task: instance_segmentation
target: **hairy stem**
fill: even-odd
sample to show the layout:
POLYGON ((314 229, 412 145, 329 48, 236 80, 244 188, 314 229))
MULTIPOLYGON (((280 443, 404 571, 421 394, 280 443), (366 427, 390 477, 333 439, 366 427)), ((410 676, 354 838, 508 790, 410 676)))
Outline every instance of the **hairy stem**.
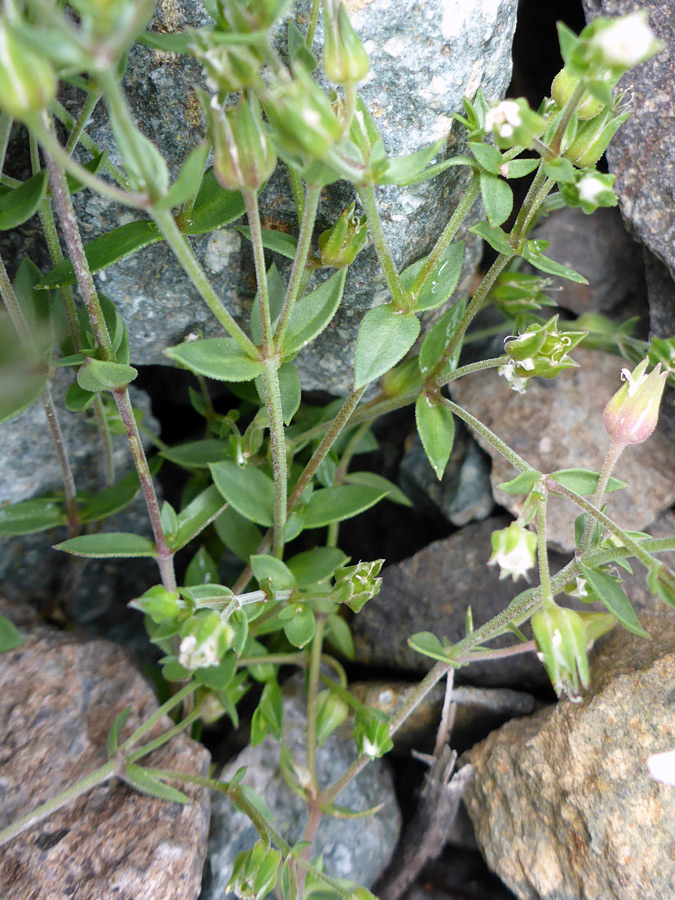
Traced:
POLYGON ((274 475, 274 523, 272 551, 275 557, 282 558, 285 539, 285 529, 287 514, 287 497, 288 479, 286 446, 278 372, 276 359, 267 360, 261 377, 265 404, 268 413, 270 442, 274 475))
POLYGON ((379 263, 388 285, 393 307, 398 310, 405 310, 408 305, 408 297, 402 286, 396 265, 393 259, 383 228, 377 204, 373 185, 358 187, 358 193, 367 218, 367 222, 378 258, 379 263))
POLYGON ((498 451, 509 462, 520 472, 535 471, 534 469, 493 432, 477 419, 461 407, 444 397, 440 397, 440 401, 445 406, 455 415, 461 419, 498 451))
MULTIPOLYGON (((612 440, 604 460, 597 486, 591 502, 598 510, 602 504, 602 500, 611 474, 620 456, 625 448, 625 445, 618 441, 612 440)), ((584 530, 579 549, 582 556, 586 555, 590 548, 591 540, 595 525, 594 520, 589 517, 584 530)))
POLYGON ((316 764, 317 730, 317 701, 325 621, 323 616, 317 616, 316 630, 312 640, 310 662, 307 704, 306 755, 307 766, 315 796, 318 792, 318 784, 316 764))
POLYGON ((537 501, 537 555, 542 595, 542 600, 544 607, 555 605, 554 604, 549 567, 548 552, 546 530, 547 532, 547 508, 546 499, 537 501))

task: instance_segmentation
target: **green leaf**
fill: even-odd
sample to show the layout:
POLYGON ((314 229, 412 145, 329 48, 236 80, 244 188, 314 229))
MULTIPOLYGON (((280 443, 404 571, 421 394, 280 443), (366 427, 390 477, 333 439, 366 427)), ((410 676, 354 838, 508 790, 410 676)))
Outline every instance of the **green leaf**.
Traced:
POLYGON ((9 651, 23 645, 23 639, 19 632, 9 618, 0 615, 0 653, 9 651))
POLYGON ((508 494, 516 495, 523 494, 529 494, 537 482, 541 478, 541 474, 537 471, 527 471, 520 473, 515 477, 509 481, 497 485, 498 488, 508 494))
POLYGON ((38 352, 46 352, 51 346, 52 338, 48 331, 50 319, 50 294, 34 290, 35 285, 41 280, 42 274, 39 269, 28 257, 24 257, 21 261, 14 277, 13 285, 15 294, 34 339, 39 346, 38 352))
POLYGON ((245 211, 245 205, 240 191, 228 191, 219 184, 211 167, 205 173, 198 192, 189 221, 184 229, 184 233, 190 235, 206 233, 225 226, 242 216, 245 211))
MULTIPOLYGON (((414 312, 433 310, 446 303, 456 288, 461 272, 465 243, 461 241, 449 245, 415 297, 414 312)), ((417 276, 425 264, 427 257, 423 257, 404 270, 401 274, 401 281, 405 291, 410 291, 417 276)))
POLYGON ((287 328, 281 343, 281 354, 287 356, 296 353, 323 331, 333 318, 339 306, 343 293, 347 269, 343 267, 313 291, 298 300, 291 311, 287 328))
MULTIPOLYGON (((274 333, 282 309, 286 291, 286 286, 275 263, 273 263, 266 274, 271 324, 274 333)), ((251 338, 255 344, 260 345, 262 340, 262 328, 260 314, 260 305, 259 292, 256 292, 250 314, 250 326, 251 338)))
POLYGON ((450 410, 440 403, 433 403, 424 393, 417 398, 415 409, 415 415, 418 433, 424 450, 437 478, 441 480, 452 450, 455 429, 453 416, 450 410))
POLYGON ((353 517, 373 506, 387 495, 387 491, 383 490, 379 487, 365 487, 354 485, 343 485, 315 490, 304 510, 304 527, 308 529, 321 527, 353 517))
POLYGON ((295 578, 298 588, 305 590, 312 588, 331 578, 336 568, 345 565, 350 558, 337 547, 316 547, 311 550, 302 552, 289 559, 287 563, 288 568, 295 578))
POLYGON ((193 499, 186 508, 177 515, 177 528, 170 542, 171 549, 176 550, 180 549, 205 529, 224 509, 225 505, 222 497, 214 485, 211 485, 193 499))
POLYGON ((288 51, 289 61, 292 62, 297 59, 309 73, 313 72, 317 66, 317 61, 305 43, 305 37, 294 22, 291 19, 288 24, 288 51))
POLYGON ((503 163, 502 153, 495 147, 489 144, 478 142, 469 142, 468 146, 471 152, 482 168, 491 174, 496 176, 500 174, 500 170, 503 163))
POLYGON ((14 504, 0 507, 0 535, 11 536, 30 534, 50 529, 65 524, 66 518, 64 511, 60 503, 50 498, 36 498, 31 500, 21 501, 14 504))
MULTIPOLYGON (((114 229, 96 238, 87 244, 84 249, 91 272, 96 273, 148 246, 161 240, 162 236, 153 222, 143 221, 134 221, 114 229)), ((76 283, 76 278, 72 264, 69 260, 62 260, 35 286, 39 289, 59 287, 76 283)))
POLYGON ((227 441, 210 438, 178 445, 159 452, 162 457, 176 464, 190 469, 207 468, 210 463, 219 462, 229 457, 229 449, 227 441))
POLYGON ((203 175, 210 148, 209 143, 201 143, 192 150, 185 161, 178 177, 165 196, 153 204, 153 210, 167 210, 179 205, 189 198, 194 195, 203 175))
POLYGON ((281 365, 278 371, 279 384, 281 396, 282 412, 282 417, 285 425, 289 426, 300 405, 301 399, 301 388, 299 374, 295 365, 292 362, 288 361, 281 365))
POLYGON ((206 585, 217 582, 218 578, 218 570, 216 562, 204 546, 201 545, 188 564, 184 578, 185 585, 188 587, 206 585))
POLYGON ((13 229, 24 223, 36 213, 39 205, 46 192, 48 180, 46 170, 42 170, 18 187, 9 189, 3 188, 0 192, 0 231, 13 229))
POLYGON ((513 193, 509 185, 504 180, 484 172, 480 172, 480 186, 482 199, 490 226, 498 226, 507 220, 513 210, 513 193))
MULTIPOLYGON (((464 300, 459 300, 443 313, 439 319, 430 329, 424 339, 420 350, 419 359, 420 370, 423 376, 427 376, 438 363, 464 314, 465 304, 464 300)), ((462 342, 460 341, 440 374, 444 376, 455 370, 461 352, 462 342)))
POLYGON ((421 632, 413 635, 408 639, 408 645, 414 650, 424 655, 448 664, 449 660, 439 639, 432 632, 421 632))
POLYGON ((0 398, 0 424, 6 422, 30 407, 39 399, 48 382, 48 375, 38 375, 17 379, 11 383, 11 390, 7 391, 0 398))
POLYGON ((302 606, 295 614, 292 618, 285 622, 283 630, 290 643, 294 646, 301 649, 309 643, 314 636, 316 629, 316 623, 313 611, 307 606, 302 606))
POLYGON ((494 249, 501 254, 513 256, 515 252, 511 247, 503 230, 498 227, 492 227, 486 222, 480 222, 468 229, 482 238, 494 249))
POLYGON ((220 539, 226 547, 240 559, 247 562, 249 558, 259 546, 262 539, 262 534, 255 524, 244 517, 232 507, 228 507, 214 520, 214 527, 220 539))
POLYGON ((127 763, 122 776, 125 781, 141 793, 167 801, 182 804, 187 804, 191 802, 189 797, 179 790, 165 784, 148 769, 132 763, 127 763))
POLYGON ((218 691, 223 690, 227 687, 232 680, 236 671, 236 659, 234 655, 230 653, 225 656, 218 666, 213 666, 197 669, 194 673, 194 677, 198 682, 218 691))
POLYGON ((361 323, 357 338, 354 363, 354 390, 357 390, 384 374, 403 358, 413 345, 420 332, 420 323, 414 313, 397 313, 390 304, 370 309, 365 315, 361 323))
POLYGON ((353 637, 346 621, 337 614, 328 616, 327 623, 326 639, 347 659, 352 660, 355 658, 355 649, 353 637))
MULTIPOLYGON (((294 259, 297 247, 297 239, 291 235, 284 232, 267 229, 262 229, 262 242, 264 248, 277 253, 289 259, 294 259)), ((241 232, 248 240, 251 240, 250 227, 243 225, 237 225, 237 230, 241 232)))
POLYGON ((58 549, 76 556, 92 558, 142 557, 153 557, 157 554, 153 543, 145 537, 131 533, 113 532, 99 534, 83 535, 69 539, 56 545, 54 549, 58 549))
MULTIPOLYGON (((559 484, 583 496, 590 495, 595 492, 600 475, 592 470, 571 468, 557 471, 548 476, 559 484)), ((605 489, 609 493, 626 487, 626 483, 612 477, 611 476, 605 489)))
POLYGON ((227 460, 209 465, 215 485, 223 497, 243 516, 262 526, 271 527, 274 520, 274 484, 271 478, 258 468, 250 466, 242 467, 231 461, 227 460))
POLYGON ((616 579, 599 570, 591 570, 579 562, 579 567, 583 575, 588 581, 592 589, 606 607, 626 629, 637 635, 648 638, 649 634, 645 630, 640 623, 630 601, 616 579))
POLYGON ((552 160, 544 164, 544 170, 548 178, 550 178, 560 183, 566 184, 575 182, 576 176, 574 167, 570 161, 564 158, 552 160))
POLYGON ((191 54, 190 46, 194 44, 194 37, 190 31, 181 31, 176 33, 144 32, 137 37, 137 41, 147 47, 167 53, 182 54, 191 54))
POLYGON ((431 180, 436 177, 448 168, 456 166, 467 166, 472 167, 476 164, 470 157, 458 156, 440 162, 430 166, 419 175, 399 183, 403 186, 422 183, 431 180))
POLYGON ((119 363, 110 362, 89 358, 86 363, 81 366, 77 374, 77 382, 82 389, 93 393, 124 387, 136 378, 138 374, 137 370, 131 366, 119 363))
POLYGON ((542 250, 550 246, 550 242, 538 240, 528 240, 522 248, 521 254, 523 258, 536 268, 547 273, 581 284, 588 284, 588 280, 572 269, 557 262, 544 255, 542 250))
MULTIPOLYGON (((92 174, 96 175, 104 165, 108 155, 108 151, 104 150, 103 152, 97 155, 87 162, 83 164, 83 167, 92 174)), ((76 177, 66 172, 66 178, 69 191, 71 195, 81 190, 85 187, 84 183, 79 181, 76 177)))
POLYGON ((275 590, 285 590, 295 588, 295 579, 289 568, 280 560, 274 557, 267 555, 253 555, 250 559, 250 564, 255 578, 260 583, 269 578, 275 590))
MULTIPOLYGON (((93 497, 86 499, 80 508, 79 514, 80 522, 84 523, 101 520, 108 517, 129 505, 139 493, 141 487, 137 472, 133 469, 117 483, 105 489, 93 497)), ((157 457, 153 457, 149 462, 149 467, 153 477, 161 466, 161 460, 157 457)))
POLYGON ((407 183, 421 175, 429 162, 440 153, 446 142, 446 138, 442 138, 432 144, 413 153, 387 159, 385 165, 377 166, 374 176, 375 183, 380 184, 398 185, 407 183))
POLYGON ((529 174, 537 168, 541 161, 538 157, 531 159, 518 159, 512 160, 506 163, 507 169, 507 178, 511 179, 523 177, 529 174))
POLYGON ((374 472, 366 471, 350 472, 344 477, 344 481, 349 484, 354 484, 372 487, 379 488, 387 492, 387 499, 402 506, 412 507, 412 503, 402 490, 395 484, 386 478, 374 472))
POLYGON ((164 354, 195 373, 221 381, 249 381, 260 375, 264 368, 264 364, 247 356, 233 338, 212 338, 188 342, 165 349, 164 354))
POLYGON ((127 707, 118 714, 113 723, 107 736, 106 745, 108 756, 111 757, 116 753, 118 748, 119 736, 131 712, 131 707, 127 707))
POLYGON ((67 410, 71 412, 80 412, 88 408, 95 399, 98 394, 83 389, 77 382, 73 382, 68 388, 65 395, 64 402, 67 410))

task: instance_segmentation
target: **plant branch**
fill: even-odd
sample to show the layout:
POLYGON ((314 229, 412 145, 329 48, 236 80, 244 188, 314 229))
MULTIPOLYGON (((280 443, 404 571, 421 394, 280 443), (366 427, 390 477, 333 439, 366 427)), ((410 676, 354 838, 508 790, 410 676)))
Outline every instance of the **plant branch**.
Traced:
POLYGON ((368 227, 370 231, 381 268, 387 282, 391 296, 391 301, 394 308, 401 311, 407 308, 409 298, 403 287, 384 232, 375 196, 375 190, 373 185, 362 185, 357 188, 359 196, 366 215, 368 227))

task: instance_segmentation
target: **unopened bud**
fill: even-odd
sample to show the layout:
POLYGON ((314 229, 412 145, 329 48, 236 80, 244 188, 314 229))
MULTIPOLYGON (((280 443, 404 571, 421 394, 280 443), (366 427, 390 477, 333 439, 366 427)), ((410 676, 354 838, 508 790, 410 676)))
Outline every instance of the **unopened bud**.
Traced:
POLYGON ((260 900, 275 887, 282 859, 279 851, 268 847, 259 840, 251 849, 239 853, 235 860, 232 875, 225 889, 226 894, 232 892, 241 900, 260 900))
POLYGON ((249 190, 258 191, 274 171, 277 159, 272 143, 266 134, 256 101, 241 98, 236 106, 225 111, 218 102, 217 96, 213 96, 210 106, 210 118, 214 144, 214 172, 219 183, 228 190, 249 190))
POLYGON ((37 53, 23 41, 8 21, 0 21, 0 108, 10 116, 21 119, 39 112, 47 107, 56 96, 57 79, 48 60, 42 55, 37 53))
POLYGON ((234 93, 254 85, 258 79, 262 60, 255 47, 243 45, 214 44, 208 33, 196 32, 192 43, 189 48, 193 54, 201 63, 206 73, 206 83, 211 90, 218 93, 234 93))
POLYGON ((535 534, 516 522, 506 528, 493 532, 491 536, 492 552, 487 565, 498 565, 500 569, 500 581, 510 575, 514 581, 521 576, 527 578, 527 571, 535 565, 536 561, 537 538, 535 534))
POLYGON ((361 41, 351 24, 346 10, 341 0, 323 0, 323 15, 325 39, 322 57, 322 63, 325 74, 333 82, 339 84, 350 82, 355 83, 363 79, 370 69, 370 61, 361 41))
POLYGON ((320 259, 323 266, 339 268, 350 265, 366 244, 367 236, 366 216, 355 216, 355 203, 352 203, 340 216, 333 226, 319 236, 320 259))
POLYGON ((612 441, 627 445, 638 444, 648 440, 657 425, 660 404, 668 373, 662 370, 659 362, 649 375, 645 372, 649 361, 646 356, 631 373, 626 369, 622 369, 621 376, 626 383, 619 389, 606 405, 603 415, 603 424, 612 441))
POLYGON ((353 731, 353 737, 359 753, 364 754, 371 759, 379 758, 391 750, 393 742, 389 734, 389 721, 384 721, 373 712, 366 710, 358 713, 353 731))
POLYGON ((527 382, 531 377, 555 378, 563 370, 579 366, 569 355, 572 351, 586 336, 586 332, 558 332, 557 327, 558 316, 555 316, 542 325, 531 325, 519 337, 508 337, 505 342, 505 352, 511 359, 511 363, 500 368, 499 374, 511 381, 514 389, 522 391, 515 379, 527 382))
POLYGON ((581 168, 586 168, 595 166, 602 156, 619 128, 630 116, 630 112, 624 112, 618 115, 608 108, 598 116, 584 123, 578 130, 573 141, 565 151, 565 157, 581 168))
POLYGON ((187 608, 187 604, 182 600, 177 592, 170 591, 160 585, 152 587, 141 596, 131 601, 128 605, 133 608, 137 609, 150 617, 152 621, 158 624, 177 617, 187 608))
POLYGON ((592 23, 595 27, 593 36, 589 40, 590 49, 595 52, 600 63, 612 68, 629 68, 644 62, 660 51, 663 46, 657 38, 648 23, 649 15, 648 10, 640 10, 625 16, 614 19, 597 19, 592 23))
POLYGON ((335 570, 335 584, 331 594, 334 602, 346 604, 353 612, 358 613, 369 599, 373 597, 379 592, 382 579, 377 577, 385 560, 380 559, 372 562, 361 562, 353 566, 340 567, 335 570))
POLYGON ((576 181, 571 184, 561 184, 560 189, 566 204, 571 207, 580 207, 584 213, 590 214, 600 207, 611 207, 616 206, 618 201, 613 189, 615 175, 600 173, 591 168, 590 172, 586 170, 580 172, 576 181))
POLYGON ((321 746, 329 735, 345 720, 349 712, 348 704, 330 690, 319 692, 317 699, 316 726, 317 745, 321 746))
MULTIPOLYGON (((555 77, 551 86, 551 97, 561 110, 573 94, 580 81, 578 77, 572 74, 567 68, 563 68, 555 77)), ((581 101, 576 107, 577 118, 581 120, 592 119, 603 111, 605 104, 594 96, 586 92, 581 101)))
POLYGON ((580 614, 570 609, 558 607, 554 604, 538 611, 532 616, 531 624, 539 656, 545 667, 555 691, 559 697, 564 691, 574 702, 579 700, 580 685, 587 689, 590 682, 590 674, 586 649, 587 637, 584 622, 580 614))

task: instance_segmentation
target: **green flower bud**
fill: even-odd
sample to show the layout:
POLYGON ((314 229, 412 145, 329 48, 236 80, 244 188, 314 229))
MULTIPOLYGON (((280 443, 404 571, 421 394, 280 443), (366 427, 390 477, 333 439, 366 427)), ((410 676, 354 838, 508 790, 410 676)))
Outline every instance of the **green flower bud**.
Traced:
POLYGON ((267 29, 279 19, 292 0, 217 0, 217 7, 222 19, 234 32, 245 33, 267 29))
POLYGON ((46 58, 24 43, 9 22, 3 19, 0 23, 0 108, 10 116, 19 119, 38 113, 49 105, 56 95, 57 80, 54 71, 46 58))
POLYGON ((617 115, 610 109, 606 109, 603 113, 584 123, 577 131, 574 139, 570 145, 565 151, 565 157, 581 168, 594 167, 605 152, 609 144, 621 125, 629 118, 630 112, 625 112, 617 115))
POLYGON ((346 702, 328 689, 319 693, 317 697, 316 730, 318 747, 322 745, 326 739, 346 718, 349 712, 349 708, 346 702))
POLYGON ((532 616, 531 623, 539 658, 543 663, 558 697, 564 692, 574 701, 580 700, 579 692, 581 684, 586 689, 590 682, 590 675, 586 647, 588 640, 583 618, 580 614, 570 609, 562 608, 554 604, 538 611, 532 616))
POLYGON ((594 169, 577 172, 577 180, 571 184, 560 184, 560 190, 566 204, 571 207, 580 207, 584 213, 590 214, 600 207, 611 207, 616 206, 618 201, 613 189, 615 176, 598 172, 594 169))
POLYGON ((548 297, 544 292, 549 283, 547 279, 534 275, 517 272, 505 272, 498 277, 493 288, 490 293, 490 302, 509 317, 514 318, 521 313, 539 310, 543 307, 556 305, 555 301, 548 297))
POLYGON ((236 857, 231 878, 225 889, 225 893, 234 893, 239 900, 260 900, 276 886, 279 868, 282 861, 281 853, 277 850, 268 847, 259 840, 251 849, 240 853, 236 857))
POLYGON ((350 265, 365 245, 367 240, 367 231, 366 216, 355 216, 355 201, 343 212, 332 227, 320 235, 318 241, 322 266, 340 268, 350 265))
POLYGON ((189 49, 201 63, 205 71, 207 85, 212 91, 222 94, 238 92, 255 85, 258 81, 262 60, 256 48, 251 46, 214 43, 208 32, 197 32, 189 49))
POLYGON ((335 584, 331 594, 334 602, 347 604, 353 612, 358 613, 369 599, 379 593, 382 579, 377 577, 385 560, 380 559, 372 562, 361 562, 354 566, 340 567, 335 570, 335 584))
POLYGON ((323 0, 323 17, 325 37, 322 58, 322 63, 325 74, 333 83, 342 84, 348 82, 355 83, 363 79, 370 69, 370 61, 361 41, 351 24, 346 10, 341 0, 323 0))
POLYGON ((215 610, 199 612, 186 623, 181 632, 182 638, 179 649, 178 662, 187 669, 205 668, 219 665, 223 656, 231 648, 234 637, 234 630, 215 610))
POLYGON ((288 153, 301 156, 309 161, 323 159, 342 137, 342 126, 336 117, 328 97, 300 64, 293 64, 294 77, 292 81, 281 83, 273 93, 270 101, 265 103, 265 111, 280 147, 288 153))
POLYGON ((223 110, 214 94, 210 104, 210 122, 214 146, 214 172, 219 183, 228 190, 238 190, 245 189, 258 191, 271 175, 276 165, 277 159, 271 140, 267 137, 256 100, 241 98, 236 106, 223 110))
POLYGON ((657 424, 661 400, 668 375, 668 371, 662 371, 660 362, 647 376, 646 369, 650 358, 645 357, 632 372, 622 368, 621 376, 625 383, 606 405, 603 415, 603 424, 612 441, 627 445, 642 443, 650 437, 657 424))
POLYGON ((144 594, 130 602, 129 606, 138 610, 149 616, 153 622, 160 624, 164 621, 177 618, 187 607, 186 601, 182 600, 177 592, 168 590, 159 584, 149 589, 144 594))
MULTIPOLYGON (((555 77, 551 86, 551 96, 558 107, 562 109, 570 98, 580 81, 578 77, 572 74, 567 68, 563 68, 555 77)), ((576 110, 577 117, 581 120, 592 119, 603 111, 606 106, 598 99, 586 91, 581 102, 577 105, 576 110)))
POLYGON ((366 709, 358 712, 353 732, 353 736, 358 752, 367 756, 371 759, 379 758, 389 752, 393 746, 393 742, 389 734, 389 721, 384 721, 371 710, 366 709))
POLYGON ((498 565, 500 569, 500 581, 510 575, 514 581, 521 576, 527 578, 527 571, 536 564, 537 540, 536 535, 516 522, 514 522, 506 528, 493 532, 491 536, 492 552, 487 565, 498 565))
POLYGON ((507 338, 505 342, 505 351, 512 361, 499 369, 498 373, 508 381, 513 389, 523 392, 530 377, 555 378, 562 370, 579 366, 568 354, 586 337, 586 332, 557 332, 557 315, 542 325, 531 325, 518 337, 507 338))
POLYGON ((542 133, 546 124, 544 118, 532 110, 525 99, 521 98, 517 100, 506 99, 490 109, 485 116, 485 131, 493 131, 498 148, 506 149, 517 146, 530 147, 533 139, 542 133))

